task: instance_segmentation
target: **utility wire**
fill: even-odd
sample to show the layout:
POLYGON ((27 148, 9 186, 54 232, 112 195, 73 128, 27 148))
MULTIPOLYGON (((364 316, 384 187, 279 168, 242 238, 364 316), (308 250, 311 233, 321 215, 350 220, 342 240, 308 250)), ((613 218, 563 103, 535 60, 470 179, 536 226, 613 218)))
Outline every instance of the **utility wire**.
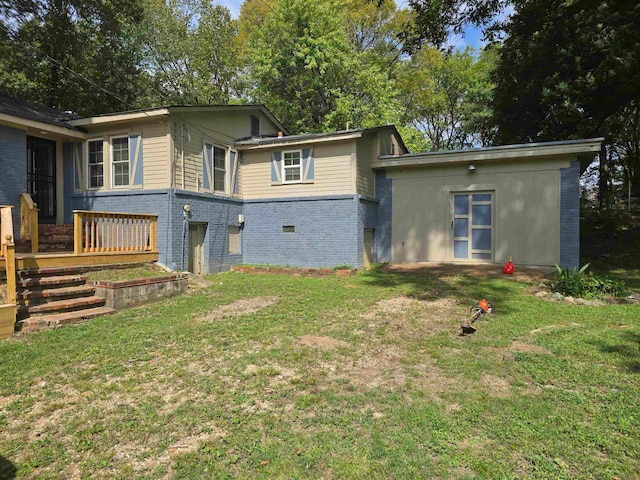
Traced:
MULTIPOLYGON (((71 69, 56 59, 45 53, 41 52, 39 48, 23 39, 15 37, 10 30, 0 23, 0 29, 7 33, 11 37, 29 48, 37 54, 40 54, 50 61, 54 63, 75 77, 79 78, 108 95, 118 100, 135 111, 135 106, 130 102, 117 94, 107 89, 88 78, 82 74, 71 69)), ((201 127, 209 131, 204 131, 197 125, 185 120, 180 116, 183 121, 201 134, 206 137, 211 137, 211 133, 234 140, 234 138, 217 130, 206 127, 201 127)), ((172 130, 172 126, 169 122, 165 122, 151 115, 143 109, 137 109, 146 116, 154 120, 172 130)), ((174 133, 177 135, 177 131, 174 133)))

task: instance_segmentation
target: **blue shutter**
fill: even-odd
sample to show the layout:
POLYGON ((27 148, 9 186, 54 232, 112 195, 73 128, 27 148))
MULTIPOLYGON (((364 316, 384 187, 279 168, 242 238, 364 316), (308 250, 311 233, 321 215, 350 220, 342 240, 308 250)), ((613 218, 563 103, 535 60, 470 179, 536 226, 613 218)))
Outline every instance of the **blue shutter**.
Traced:
POLYGON ((271 179, 272 183, 282 183, 281 175, 282 169, 282 155, 280 151, 276 151, 272 153, 271 170, 271 179))
POLYGON ((205 143, 203 146, 202 161, 202 186, 205 191, 209 191, 211 189, 212 181, 212 173, 213 145, 205 143))
POLYGON ((134 135, 136 134, 130 136, 130 150, 129 154, 130 158, 130 171, 129 173, 131 178, 130 185, 143 186, 143 154, 142 135, 134 135))
POLYGON ((310 149, 303 149, 302 152, 302 181, 314 180, 314 153, 312 148, 310 149))
POLYGON ((230 161, 231 181, 230 190, 232 194, 238 194, 239 192, 238 172, 239 168, 239 162, 235 160, 237 160, 237 152, 233 151, 230 151, 230 161))
POLYGON ((74 145, 72 156, 73 154, 74 176, 74 190, 82 190, 84 186, 83 183, 83 143, 78 143, 74 145))

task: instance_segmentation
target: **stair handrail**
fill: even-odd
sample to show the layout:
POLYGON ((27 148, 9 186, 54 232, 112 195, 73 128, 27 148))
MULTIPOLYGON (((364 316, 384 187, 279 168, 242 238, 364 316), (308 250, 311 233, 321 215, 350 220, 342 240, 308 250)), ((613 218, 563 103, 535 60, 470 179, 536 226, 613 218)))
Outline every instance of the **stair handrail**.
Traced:
POLYGON ((22 239, 30 239, 31 243, 31 253, 38 253, 39 249, 39 239, 38 224, 39 220, 38 216, 39 209, 29 193, 20 193, 20 200, 21 209, 20 220, 20 234, 22 239))
POLYGON ((0 205, 0 256, 6 257, 6 246, 9 244, 13 244, 14 239, 13 230, 12 210, 13 206, 4 205, 0 205))

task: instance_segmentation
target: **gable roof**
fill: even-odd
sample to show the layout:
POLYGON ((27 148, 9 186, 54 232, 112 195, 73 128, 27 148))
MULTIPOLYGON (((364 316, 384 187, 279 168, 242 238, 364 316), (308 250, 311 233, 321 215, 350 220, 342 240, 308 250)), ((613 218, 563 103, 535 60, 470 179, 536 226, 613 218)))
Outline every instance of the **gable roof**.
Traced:
POLYGON ((289 134, 285 128, 269 110, 264 104, 241 104, 239 105, 171 105, 103 114, 90 117, 79 117, 68 122, 75 126, 85 126, 110 123, 140 119, 147 117, 153 117, 167 115, 172 112, 216 112, 240 110, 259 110, 282 131, 286 134, 289 134))
POLYGON ((79 116, 71 112, 66 112, 53 108, 12 97, 0 95, 0 113, 10 116, 70 129, 75 130, 77 129, 73 126, 66 121, 79 118, 79 116))

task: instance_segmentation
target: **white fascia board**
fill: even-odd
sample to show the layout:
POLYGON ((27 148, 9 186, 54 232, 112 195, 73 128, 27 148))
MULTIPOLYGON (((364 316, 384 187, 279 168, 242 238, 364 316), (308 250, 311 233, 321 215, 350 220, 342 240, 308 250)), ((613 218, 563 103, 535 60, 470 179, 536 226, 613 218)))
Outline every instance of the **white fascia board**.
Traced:
POLYGON ((70 137, 80 139, 84 139, 87 137, 86 133, 80 131, 36 121, 22 118, 7 114, 0 113, 0 123, 8 125, 22 130, 30 129, 57 135, 70 137))
POLYGON ((84 126, 101 125, 141 119, 150 118, 167 115, 169 114, 169 110, 165 108, 160 108, 160 109, 145 111, 122 113, 77 119, 73 120, 69 120, 66 122, 73 126, 84 126))
POLYGON ((236 149, 244 151, 262 149, 293 147, 301 145, 322 143, 340 141, 349 140, 359 138, 363 135, 360 131, 352 134, 329 137, 330 136, 324 137, 311 138, 300 140, 296 140, 286 141, 287 137, 282 137, 283 141, 272 142, 264 144, 259 144, 251 145, 245 144, 236 145, 236 149))
POLYGON ((381 168, 415 166, 427 166, 476 162, 507 160, 536 157, 540 158, 571 155, 598 154, 600 151, 603 138, 597 138, 565 143, 559 142, 501 146, 467 150, 422 153, 397 156, 381 156, 372 162, 372 168, 381 168))

